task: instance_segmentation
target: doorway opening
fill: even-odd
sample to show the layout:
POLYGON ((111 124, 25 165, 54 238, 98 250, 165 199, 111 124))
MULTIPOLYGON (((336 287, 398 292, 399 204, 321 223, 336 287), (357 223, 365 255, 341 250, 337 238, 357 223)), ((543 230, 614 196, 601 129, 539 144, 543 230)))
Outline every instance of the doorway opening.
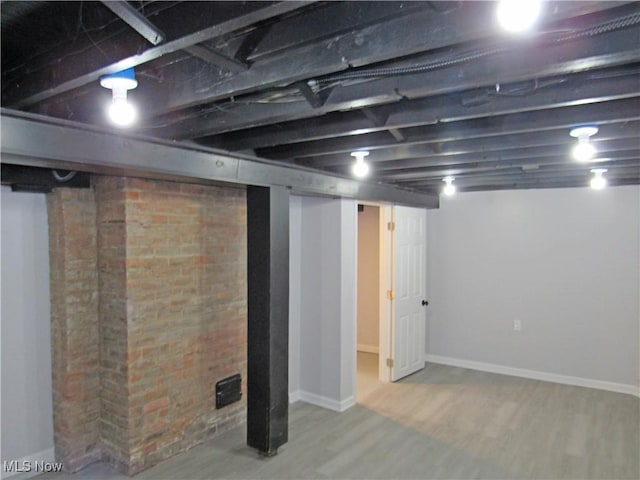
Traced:
POLYGON ((357 259, 357 378, 356 392, 359 399, 374 390, 380 382, 389 382, 390 376, 387 361, 390 346, 389 335, 391 312, 391 303, 386 294, 390 288, 391 236, 388 226, 391 216, 391 207, 373 204, 358 204, 357 228, 358 232, 357 259))
POLYGON ((381 383, 396 381, 424 368, 426 308, 428 304, 426 297, 426 210, 416 208, 368 204, 362 204, 358 206, 357 234, 357 382, 356 389, 358 401, 376 388, 381 383))

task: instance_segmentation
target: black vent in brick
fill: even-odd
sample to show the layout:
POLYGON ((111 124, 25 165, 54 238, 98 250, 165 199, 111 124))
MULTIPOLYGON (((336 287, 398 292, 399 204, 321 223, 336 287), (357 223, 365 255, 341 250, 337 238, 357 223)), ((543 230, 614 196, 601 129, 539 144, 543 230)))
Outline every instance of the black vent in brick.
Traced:
POLYGON ((241 374, 237 374, 219 381, 216 384, 216 409, 219 409, 225 406, 240 400, 242 396, 241 389, 241 374))

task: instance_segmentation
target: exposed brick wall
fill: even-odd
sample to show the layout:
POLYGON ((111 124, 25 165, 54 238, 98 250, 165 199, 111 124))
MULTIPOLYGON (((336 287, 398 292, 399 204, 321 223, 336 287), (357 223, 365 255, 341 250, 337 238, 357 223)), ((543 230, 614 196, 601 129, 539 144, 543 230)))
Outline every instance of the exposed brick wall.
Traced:
MULTIPOLYGON (((97 204, 97 216, 94 202, 94 243, 97 247, 99 315, 94 313, 94 336, 100 336, 92 352, 100 351, 99 379, 99 429, 103 457, 123 472, 133 474, 243 422, 246 416, 246 308, 246 203, 244 190, 125 178, 95 177, 94 181, 97 204), (215 410, 215 383, 224 377, 241 372, 243 379, 243 400, 220 410, 215 410)), ((64 358, 54 362, 54 372, 66 367, 64 358)), ((94 197, 84 190, 87 199, 94 197)), ((52 258, 57 255, 52 246, 52 258)))
POLYGON ((215 409, 215 382, 237 372, 246 380, 246 204, 245 191, 166 182, 126 179, 127 305, 129 328, 129 369, 131 436, 130 472, 136 472, 242 422, 245 418, 247 385, 243 383, 243 401, 220 410, 215 409))
POLYGON ((51 310, 53 367, 52 371, 55 450, 56 459, 63 462, 66 471, 73 472, 100 459, 99 436, 100 403, 99 388, 98 278, 97 273, 96 208, 93 190, 60 189, 48 195, 47 199, 50 251, 51 310))
POLYGON ((112 177, 94 177, 93 181, 97 204, 97 228, 99 285, 100 361, 100 392, 101 406, 100 429, 104 458, 121 471, 127 471, 130 459, 130 436, 129 391, 127 355, 128 351, 127 289, 126 268, 125 179, 112 177))

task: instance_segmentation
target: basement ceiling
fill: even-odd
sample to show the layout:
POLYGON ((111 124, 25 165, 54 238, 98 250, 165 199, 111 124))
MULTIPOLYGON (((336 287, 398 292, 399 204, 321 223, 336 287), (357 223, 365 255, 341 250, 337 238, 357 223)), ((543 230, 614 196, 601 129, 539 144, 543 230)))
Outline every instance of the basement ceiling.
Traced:
POLYGON ((430 193, 440 192, 444 176, 453 176, 460 191, 588 186, 591 168, 605 168, 611 185, 640 184, 640 2, 544 2, 542 16, 533 32, 518 36, 501 31, 496 22, 496 2, 183 2, 179 1, 79 2, 1 2, 2 107, 110 128, 104 111, 112 95, 98 83, 101 76, 134 66, 139 86, 128 95, 140 114, 136 125, 127 131, 168 140, 178 140, 349 176, 354 150, 368 150, 372 181, 430 193), (577 140, 569 136, 570 128, 586 124, 600 127, 591 139, 598 152, 591 161, 579 163, 570 154, 577 140))

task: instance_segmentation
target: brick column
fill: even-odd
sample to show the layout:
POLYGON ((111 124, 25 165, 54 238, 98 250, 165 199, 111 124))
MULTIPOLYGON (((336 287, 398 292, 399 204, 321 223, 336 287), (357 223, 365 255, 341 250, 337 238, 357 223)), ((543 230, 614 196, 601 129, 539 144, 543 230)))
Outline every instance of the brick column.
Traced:
POLYGON ((74 472, 100 459, 99 430, 100 405, 98 364, 99 360, 97 251, 96 238, 96 205, 92 190, 59 188, 47 196, 48 217, 49 221, 52 339, 52 358, 54 430, 56 460, 64 463, 64 470, 74 472))
POLYGON ((247 282, 246 201, 245 190, 137 179, 93 176, 93 190, 58 189, 49 196, 51 276, 53 324, 55 437, 57 457, 71 472, 101 458, 126 474, 132 475, 246 421, 247 332, 247 282), (239 372, 242 376, 242 400, 217 410, 215 402, 215 382, 239 372))
POLYGON ((94 177, 93 181, 97 204, 97 232, 99 280, 100 386, 101 410, 100 431, 104 452, 104 459, 121 471, 129 474, 130 452, 130 437, 128 348, 129 330, 127 318, 126 239, 125 179, 120 177, 94 177))

